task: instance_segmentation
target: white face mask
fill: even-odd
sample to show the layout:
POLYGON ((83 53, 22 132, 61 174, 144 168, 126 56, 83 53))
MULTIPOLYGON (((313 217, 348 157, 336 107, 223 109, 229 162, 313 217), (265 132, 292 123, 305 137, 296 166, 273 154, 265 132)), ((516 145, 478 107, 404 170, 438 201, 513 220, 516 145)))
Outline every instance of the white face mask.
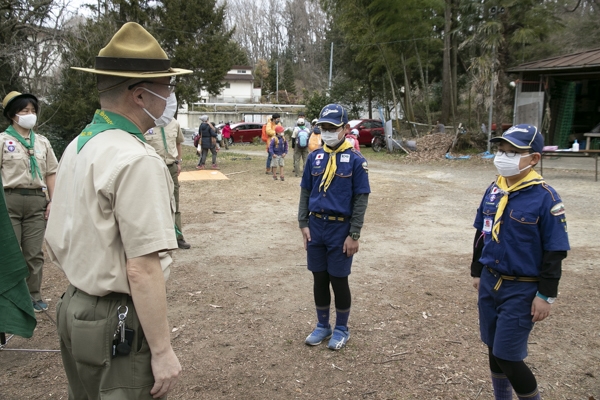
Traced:
POLYGON ((533 154, 528 154, 524 156, 518 153, 513 157, 509 157, 503 152, 497 152, 494 159, 494 164, 499 174, 504 177, 509 177, 514 176, 519 174, 526 169, 531 168, 531 164, 522 169, 519 169, 519 166, 521 158, 528 157, 533 154))
POLYGON ((340 131, 338 130, 333 131, 321 130, 321 137, 322 139, 328 147, 332 148, 339 144, 342 139, 339 139, 339 135, 340 131))
POLYGON ((32 129, 35 125, 37 121, 37 115, 35 114, 27 114, 25 115, 16 115, 18 118, 15 122, 20 126, 25 129, 32 129))
POLYGON ((159 118, 154 117, 146 108, 143 108, 147 115, 151 117, 154 121, 156 127, 163 127, 169 124, 172 120, 174 116, 177 109, 177 102, 176 97, 174 92, 170 94, 168 98, 163 97, 146 88, 142 87, 140 89, 145 90, 159 98, 166 101, 166 106, 162 114, 159 118))

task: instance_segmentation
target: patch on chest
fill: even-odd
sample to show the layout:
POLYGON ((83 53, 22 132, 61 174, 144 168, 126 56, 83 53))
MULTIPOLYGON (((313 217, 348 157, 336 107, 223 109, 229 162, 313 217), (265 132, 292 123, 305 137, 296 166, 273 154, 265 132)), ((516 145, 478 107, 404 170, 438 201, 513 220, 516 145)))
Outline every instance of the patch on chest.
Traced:
POLYGON ((350 161, 350 154, 341 154, 340 157, 340 162, 347 163, 351 162, 350 161))
POLYGON ((6 143, 8 152, 14 152, 16 149, 16 143, 12 140, 8 140, 6 143))

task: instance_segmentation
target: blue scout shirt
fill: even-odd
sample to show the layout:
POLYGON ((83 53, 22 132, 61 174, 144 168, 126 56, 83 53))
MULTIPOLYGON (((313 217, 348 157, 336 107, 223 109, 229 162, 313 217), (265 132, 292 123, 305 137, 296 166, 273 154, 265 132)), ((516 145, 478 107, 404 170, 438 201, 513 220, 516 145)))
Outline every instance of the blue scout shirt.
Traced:
POLYGON ((370 194, 366 159, 358 152, 352 148, 336 154, 336 161, 337 167, 335 176, 326 192, 322 187, 319 192, 319 187, 329 159, 330 154, 319 148, 308 155, 300 187, 311 191, 308 206, 308 211, 327 215, 352 216, 352 197, 359 194, 370 194))
POLYGON ((499 243, 492 240, 491 230, 501 195, 501 191, 494 182, 487 190, 477 211, 474 227, 484 233, 484 245, 479 262, 495 270, 504 275, 527 277, 539 277, 544 251, 566 251, 570 250, 564 206, 559 196, 554 189, 545 183, 531 186, 509 194, 508 202, 503 213, 498 237, 499 243))

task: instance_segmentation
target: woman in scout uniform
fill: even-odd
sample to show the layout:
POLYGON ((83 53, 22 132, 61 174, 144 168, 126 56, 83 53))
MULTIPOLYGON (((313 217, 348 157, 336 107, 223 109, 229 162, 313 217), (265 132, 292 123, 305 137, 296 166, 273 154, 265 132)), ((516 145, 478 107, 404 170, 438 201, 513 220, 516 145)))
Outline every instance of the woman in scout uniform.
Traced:
POLYGON ((48 139, 34 132, 32 128, 36 125, 39 108, 37 98, 33 95, 12 91, 3 100, 3 113, 10 123, 7 129, 0 134, 0 162, 3 184, 7 206, 14 229, 29 270, 27 283, 32 300, 34 311, 39 312, 49 309, 47 303, 43 301, 40 291, 42 279, 43 255, 42 246, 46 224, 50 211, 58 162, 48 139))
POLYGON ((557 296, 562 262, 570 248, 568 240, 564 206, 559 196, 532 167, 539 162, 544 144, 543 138, 535 126, 522 124, 512 127, 501 136, 490 141, 499 143, 494 162, 499 174, 497 180, 488 188, 478 209, 474 225, 476 232, 471 273, 473 285, 478 291, 479 320, 481 339, 489 347, 489 363, 494 392, 495 400, 511 400, 514 389, 519 399, 537 400, 541 398, 538 389, 536 379, 523 360, 527 355, 527 341, 535 322, 542 321, 550 314, 551 306, 557 296))
POLYGON ((305 343, 314 346, 329 338, 328 349, 337 350, 345 346, 351 335, 347 326, 351 305, 351 296, 348 282, 353 256, 359 249, 359 239, 370 192, 366 159, 344 138, 349 129, 347 111, 339 104, 329 104, 322 109, 318 123, 325 146, 309 154, 302 178, 298 217, 299 223, 307 253, 307 265, 314 277, 314 297, 318 323, 313 332, 306 338, 305 343), (335 297, 336 319, 333 331, 329 322, 331 297, 330 284, 333 289, 335 297))

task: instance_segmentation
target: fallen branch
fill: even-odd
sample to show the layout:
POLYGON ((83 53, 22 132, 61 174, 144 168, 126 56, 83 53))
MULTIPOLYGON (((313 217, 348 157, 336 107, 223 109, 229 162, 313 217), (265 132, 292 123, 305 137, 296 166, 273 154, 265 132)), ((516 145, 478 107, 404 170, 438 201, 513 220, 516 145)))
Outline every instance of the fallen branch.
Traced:
POLYGON ((249 170, 245 170, 247 171, 243 171, 228 173, 223 175, 229 176, 232 175, 239 174, 247 172, 249 172, 249 170))

